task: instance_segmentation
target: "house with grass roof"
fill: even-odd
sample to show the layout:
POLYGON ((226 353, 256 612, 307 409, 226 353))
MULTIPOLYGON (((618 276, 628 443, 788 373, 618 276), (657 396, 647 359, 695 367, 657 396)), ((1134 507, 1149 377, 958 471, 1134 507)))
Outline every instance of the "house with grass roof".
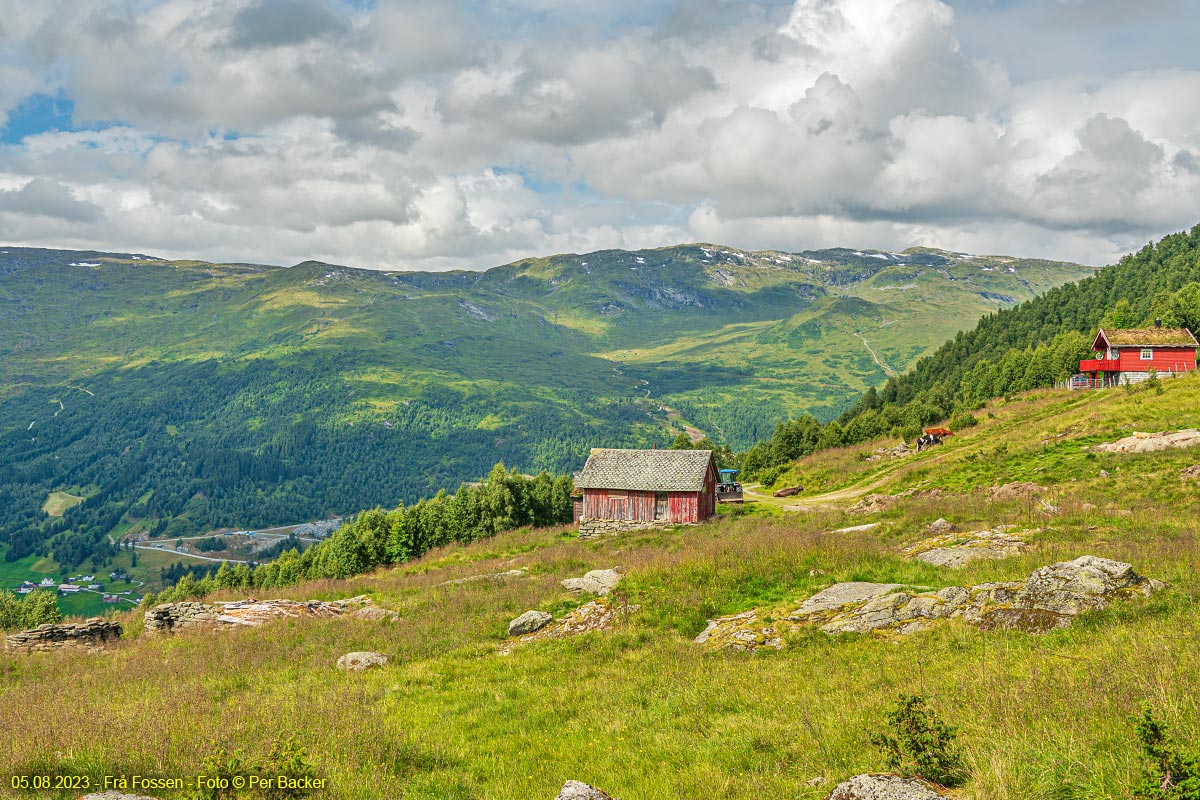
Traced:
POLYGON ((1072 381, 1072 388, 1099 388, 1144 381, 1153 373, 1162 376, 1194 371, 1197 367, 1197 350, 1200 344, 1188 328, 1164 328, 1156 319, 1156 325, 1150 328, 1132 329, 1099 330, 1093 342, 1094 358, 1080 361, 1081 374, 1072 381))
POLYGON ((715 514, 717 474, 713 453, 709 450, 643 450, 598 448, 592 450, 576 484, 583 497, 580 515, 580 538, 589 538, 606 533, 679 524, 694 524, 709 518, 715 514))

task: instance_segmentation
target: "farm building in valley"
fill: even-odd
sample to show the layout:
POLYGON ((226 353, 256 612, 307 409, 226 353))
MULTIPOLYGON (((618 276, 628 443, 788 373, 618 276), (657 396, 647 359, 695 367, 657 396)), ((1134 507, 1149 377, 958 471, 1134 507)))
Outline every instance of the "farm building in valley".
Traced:
POLYGON ((580 538, 586 538, 610 532, 676 524, 698 523, 715 514, 717 474, 712 452, 707 450, 649 450, 593 449, 577 482, 583 496, 580 518, 580 538))
POLYGON ((1149 377, 1151 368, 1160 376, 1196 370, 1198 341, 1188 328, 1165 328, 1157 325, 1152 328, 1141 329, 1099 330, 1093 343, 1093 349, 1098 357, 1080 361, 1081 374, 1072 379, 1071 388, 1099 388, 1143 381, 1149 377))

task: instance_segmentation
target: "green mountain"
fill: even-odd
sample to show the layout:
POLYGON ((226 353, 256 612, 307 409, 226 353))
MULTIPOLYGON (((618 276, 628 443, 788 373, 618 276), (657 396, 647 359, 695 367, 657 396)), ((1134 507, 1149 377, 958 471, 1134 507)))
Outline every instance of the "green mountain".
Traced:
POLYGON ((480 272, 383 272, 308 262, 291 267, 162 260, 143 255, 0 248, 0 529, 10 560, 50 547, 56 560, 72 566, 105 554, 109 542, 141 528, 181 536, 219 526, 257 527, 406 501, 481 476, 499 459, 526 471, 574 469, 592 445, 660 445, 687 424, 739 449, 768 434, 778 420, 808 411, 825 420, 843 412, 860 392, 907 367, 980 317, 1091 273, 1081 265, 916 249, 897 254, 873 251, 747 252, 711 244, 640 251, 611 251, 530 259, 480 272), (42 508, 54 491, 84 499, 51 518, 42 508))

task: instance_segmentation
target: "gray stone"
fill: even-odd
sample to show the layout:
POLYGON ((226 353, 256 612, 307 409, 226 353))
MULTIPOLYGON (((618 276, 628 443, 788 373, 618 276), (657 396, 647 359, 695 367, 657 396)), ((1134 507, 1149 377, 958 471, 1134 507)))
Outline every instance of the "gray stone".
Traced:
POLYGON ((826 800, 937 800, 945 796, 934 789, 933 785, 918 778, 905 778, 893 775, 859 775, 839 784, 826 800))
POLYGON ((578 592, 584 592, 600 596, 606 595, 621 582, 622 575, 619 567, 611 569, 590 571, 581 578, 569 578, 562 581, 563 588, 569 591, 578 592))
POLYGON ((553 619, 552 615, 546 612, 531 609, 509 622, 508 630, 509 636, 518 636, 534 632, 549 624, 553 619))
POLYGON ((846 582, 837 584, 819 592, 806 600, 795 613, 801 615, 837 609, 850 604, 858 604, 893 592, 900 588, 900 584, 880 584, 865 582, 846 582))
POLYGON ((1136 432, 1130 436, 1112 443, 1094 445, 1092 449, 1098 452, 1133 453, 1153 452, 1168 449, 1182 449, 1200 445, 1200 430, 1192 429, 1186 429, 1178 431, 1170 432, 1146 433, 1136 432))
MULTIPOLYGON (((330 601, 299 601, 287 599, 219 601, 211 605, 194 601, 160 604, 144 614, 144 626, 147 633, 153 634, 209 628, 225 628, 257 626, 280 618, 357 616, 360 612, 372 607, 372 600, 363 594, 352 598, 330 601)), ((386 612, 380 617, 368 616, 364 618, 399 618, 391 616, 395 612, 386 612)))
POLYGON ((363 671, 373 667, 381 667, 386 665, 389 660, 388 656, 379 653, 367 651, 357 651, 348 653, 339 658, 337 662, 337 668, 346 671, 363 671))
POLYGON ((944 534, 959 531, 958 526, 950 522, 943 518, 939 518, 927 526, 927 530, 931 533, 936 534, 944 534))
POLYGON ((588 784, 568 779, 555 800, 617 800, 601 790, 588 784))

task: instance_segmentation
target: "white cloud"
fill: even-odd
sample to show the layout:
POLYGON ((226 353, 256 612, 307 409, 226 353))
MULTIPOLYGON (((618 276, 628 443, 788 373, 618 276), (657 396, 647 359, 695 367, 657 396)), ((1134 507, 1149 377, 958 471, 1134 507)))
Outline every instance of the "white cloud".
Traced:
MULTIPOLYGON (((39 134, 0 148, 0 236, 15 243, 104 247, 185 256, 285 263, 311 258, 382 268, 484 267, 530 254, 701 240, 790 249, 836 246, 900 248, 915 244, 1105 262, 1143 241, 1200 220, 1200 71, 1157 69, 1109 75, 1058 73, 1014 81, 1010 64, 982 57, 960 43, 961 15, 941 0, 798 0, 788 9, 734 2, 562 6, 535 0, 480 6, 386 0, 365 11, 327 0, 164 0, 146 7, 87 0, 22 5, 1 2, 0 41, 13 56, 0 58, 0 121, 32 92, 61 93, 76 103, 76 118, 101 130, 39 134)), ((1032 12, 1019 3, 1009 14, 1023 18, 1032 12)))

